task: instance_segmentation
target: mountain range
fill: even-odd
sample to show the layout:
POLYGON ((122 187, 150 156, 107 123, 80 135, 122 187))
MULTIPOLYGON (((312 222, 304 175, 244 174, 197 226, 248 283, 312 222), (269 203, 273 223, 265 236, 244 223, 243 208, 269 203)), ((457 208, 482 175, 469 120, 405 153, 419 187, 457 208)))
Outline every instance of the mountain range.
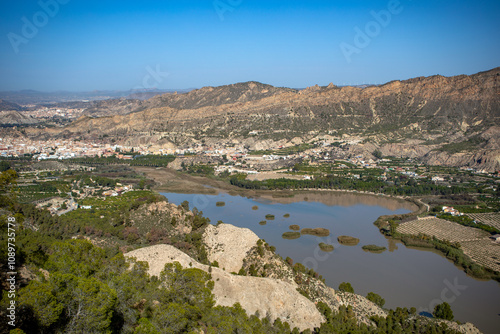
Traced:
POLYGON ((303 143, 313 143, 327 139, 347 142, 357 139, 358 144, 350 149, 348 154, 363 154, 367 156, 376 149, 387 155, 418 158, 425 162, 440 165, 467 166, 493 170, 500 170, 500 67, 472 75, 420 77, 402 81, 392 81, 383 85, 363 87, 314 86, 302 90, 276 87, 252 81, 217 87, 206 87, 183 93, 168 93, 155 96, 147 100, 123 99, 96 101, 85 110, 83 117, 61 129, 31 130, 33 136, 60 136, 92 139, 103 138, 126 145, 150 145, 156 147, 188 147, 201 142, 211 145, 239 143, 250 149, 265 149, 280 144, 287 146, 303 143))

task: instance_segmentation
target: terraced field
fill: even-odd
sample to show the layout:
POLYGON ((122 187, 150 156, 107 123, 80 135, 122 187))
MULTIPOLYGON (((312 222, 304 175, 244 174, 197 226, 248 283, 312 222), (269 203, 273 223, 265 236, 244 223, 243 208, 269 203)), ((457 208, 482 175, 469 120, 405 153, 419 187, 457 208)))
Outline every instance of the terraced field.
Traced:
POLYGON ((463 226, 456 223, 441 219, 432 217, 415 220, 401 224, 397 230, 399 233, 417 235, 421 233, 431 236, 434 236, 439 239, 462 243, 464 241, 470 241, 488 238, 489 233, 475 228, 463 226))
POLYGON ((431 217, 414 220, 401 224, 397 229, 398 232, 404 234, 418 235, 420 233, 435 237, 442 240, 447 240, 451 242, 459 242, 464 253, 477 263, 485 267, 492 269, 496 271, 500 271, 500 244, 494 242, 489 238, 490 234, 484 231, 475 228, 463 226, 449 221, 431 217))
POLYGON ((492 269, 496 271, 500 271, 500 244, 495 243, 488 239, 481 240, 461 242, 461 246, 465 254, 469 255, 474 261, 481 265, 492 269))
POLYGON ((487 225, 494 227, 500 230, 500 213, 496 212, 492 213, 476 213, 466 214, 467 216, 484 224, 487 225))

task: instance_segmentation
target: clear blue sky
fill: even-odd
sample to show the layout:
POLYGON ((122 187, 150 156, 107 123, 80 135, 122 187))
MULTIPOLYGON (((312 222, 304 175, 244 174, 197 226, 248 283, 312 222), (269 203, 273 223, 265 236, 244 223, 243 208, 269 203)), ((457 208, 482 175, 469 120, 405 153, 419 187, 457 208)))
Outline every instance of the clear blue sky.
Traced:
POLYGON ((471 74, 500 66, 500 1, 400 0, 399 6, 390 7, 391 1, 320 0, 221 0, 101 1, 89 0, 41 0, 41 3, 68 2, 44 10, 37 0, 10 1, 0 3, 0 90, 32 89, 45 91, 64 90, 125 90, 137 87, 168 89, 195 88, 209 85, 213 86, 253 80, 274 85, 300 88, 312 85, 378 83, 419 76, 471 74), (393 11, 388 22, 377 23, 371 13, 389 9, 393 11), (368 36, 370 42, 358 36, 360 31, 368 36), (27 27, 37 23, 35 32, 27 27), (162 73, 151 75, 157 68, 162 73))

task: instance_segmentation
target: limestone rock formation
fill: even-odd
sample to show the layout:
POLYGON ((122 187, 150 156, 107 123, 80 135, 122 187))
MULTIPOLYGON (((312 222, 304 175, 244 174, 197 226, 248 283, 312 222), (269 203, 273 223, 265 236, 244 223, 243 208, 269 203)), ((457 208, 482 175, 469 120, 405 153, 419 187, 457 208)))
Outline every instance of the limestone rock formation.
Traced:
MULTIPOLYGON (((297 292, 294 285, 276 279, 241 276, 231 274, 219 268, 212 267, 211 273, 214 284, 214 293, 216 304, 223 306, 232 306, 239 302, 249 315, 258 312, 262 315, 269 314, 272 320, 279 318, 290 323, 291 327, 297 327, 302 330, 319 326, 324 320, 322 316, 311 301, 297 292)), ((126 257, 148 262, 150 275, 159 276, 166 263, 178 262, 185 268, 196 268, 208 272, 210 267, 199 263, 181 251, 170 245, 160 244, 135 250, 125 254, 126 257)))
POLYGON ((256 242, 260 239, 257 235, 249 229, 245 228, 239 228, 229 224, 219 224, 218 226, 208 225, 203 235, 203 241, 207 247, 209 261, 212 262, 217 261, 219 264, 219 268, 223 268, 226 272, 238 272, 242 266, 245 258, 249 250, 256 245, 256 242))

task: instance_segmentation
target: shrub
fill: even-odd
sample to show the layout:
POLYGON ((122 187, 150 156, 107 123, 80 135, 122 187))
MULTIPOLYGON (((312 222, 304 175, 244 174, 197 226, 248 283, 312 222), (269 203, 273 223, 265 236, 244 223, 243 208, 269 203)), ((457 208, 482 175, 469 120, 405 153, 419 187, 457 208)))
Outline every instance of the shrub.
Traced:
POLYGON ((290 225, 289 228, 290 229, 294 231, 298 231, 300 230, 300 226, 298 225, 290 225))
POLYGON ((371 292, 369 292, 366 298, 376 304, 380 307, 382 308, 385 304, 385 299, 384 299, 379 295, 375 293, 371 292))
POLYGON ((300 238, 301 235, 300 232, 286 232, 282 234, 282 238, 284 239, 288 239, 293 240, 291 239, 296 239, 300 238))
POLYGON ((216 206, 218 207, 222 207, 225 206, 225 202, 221 201, 217 201, 219 202, 216 202, 216 206))
POLYGON ((322 228, 313 228, 315 229, 309 228, 305 228, 301 230, 301 234, 308 235, 312 235, 316 236, 323 237, 329 236, 330 232, 328 229, 322 228))
POLYGON ((264 217, 268 220, 274 220, 275 218, 275 216, 271 214, 268 214, 264 217))
POLYGON ((353 246, 358 244, 359 243, 359 239, 354 237, 348 236, 339 236, 337 239, 340 244, 345 245, 353 246))
POLYGON ((362 246, 362 248, 365 252, 366 251, 377 253, 380 253, 386 250, 387 249, 386 247, 374 245, 370 244, 371 245, 366 245, 362 246))
POLYGON ((433 316, 436 318, 448 320, 453 320, 454 316, 450 306, 447 302, 444 302, 441 304, 436 305, 434 309, 433 316))
POLYGON ((334 250, 334 246, 332 245, 321 242, 320 244, 319 242, 319 246, 322 251, 326 252, 330 252, 334 250))
POLYGON ((339 291, 346 292, 354 293, 354 290, 351 284, 347 282, 343 282, 339 285, 338 289, 339 291))

